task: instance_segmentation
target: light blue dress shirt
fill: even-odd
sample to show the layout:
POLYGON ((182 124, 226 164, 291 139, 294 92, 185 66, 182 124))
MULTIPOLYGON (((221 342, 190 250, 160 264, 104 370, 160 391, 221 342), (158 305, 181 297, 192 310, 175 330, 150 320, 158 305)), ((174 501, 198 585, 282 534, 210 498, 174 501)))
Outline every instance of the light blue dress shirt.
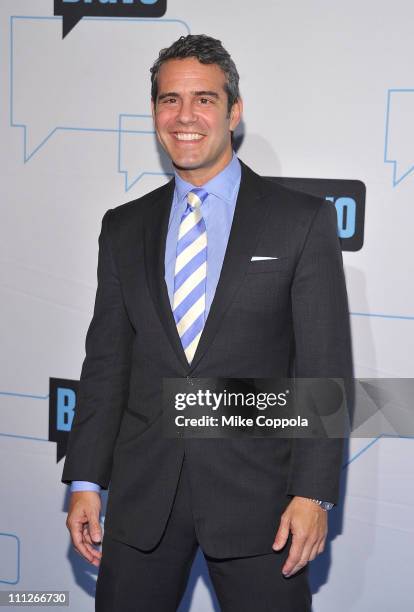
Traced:
MULTIPOLYGON (((219 279, 233 219, 241 178, 241 165, 234 151, 232 160, 222 171, 201 187, 209 193, 201 208, 206 227, 208 248, 207 249, 206 309, 206 318, 209 312, 219 279)), ((165 263, 165 280, 171 305, 173 300, 174 286, 174 276, 176 253, 176 247, 180 223, 187 206, 186 196, 195 186, 185 181, 175 172, 175 187, 166 240, 165 263)), ((94 483, 83 481, 72 481, 71 486, 71 491, 100 491, 100 486, 94 483)))

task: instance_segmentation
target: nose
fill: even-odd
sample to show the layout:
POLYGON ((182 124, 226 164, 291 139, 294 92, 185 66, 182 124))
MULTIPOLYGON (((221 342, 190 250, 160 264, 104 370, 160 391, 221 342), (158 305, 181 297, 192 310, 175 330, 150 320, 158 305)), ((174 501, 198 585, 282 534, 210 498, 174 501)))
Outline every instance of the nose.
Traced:
POLYGON ((177 118, 178 121, 183 124, 190 124, 195 122, 196 118, 192 102, 190 99, 183 99, 180 106, 177 118))

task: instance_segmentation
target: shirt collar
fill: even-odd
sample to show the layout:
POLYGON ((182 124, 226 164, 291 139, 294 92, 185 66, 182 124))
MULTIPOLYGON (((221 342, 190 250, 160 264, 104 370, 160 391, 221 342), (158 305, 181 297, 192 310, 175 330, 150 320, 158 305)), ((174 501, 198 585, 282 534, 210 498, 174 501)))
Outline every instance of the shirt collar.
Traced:
MULTIPOLYGON (((235 187, 235 185, 239 184, 241 176, 241 168, 240 163, 234 151, 233 152, 232 161, 219 173, 201 187, 208 192, 227 202, 231 202, 235 187)), ((181 178, 175 170, 175 188, 178 202, 182 201, 190 190, 195 188, 195 186, 181 178)))

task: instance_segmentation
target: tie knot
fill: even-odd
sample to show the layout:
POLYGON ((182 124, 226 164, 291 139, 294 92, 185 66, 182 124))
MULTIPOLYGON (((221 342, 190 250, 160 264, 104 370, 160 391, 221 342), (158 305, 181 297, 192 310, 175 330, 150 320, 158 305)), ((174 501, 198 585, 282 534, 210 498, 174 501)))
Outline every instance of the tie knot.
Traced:
POLYGON ((199 208, 205 200, 207 198, 208 194, 204 189, 200 188, 195 188, 188 192, 187 197, 187 201, 192 208, 199 208))

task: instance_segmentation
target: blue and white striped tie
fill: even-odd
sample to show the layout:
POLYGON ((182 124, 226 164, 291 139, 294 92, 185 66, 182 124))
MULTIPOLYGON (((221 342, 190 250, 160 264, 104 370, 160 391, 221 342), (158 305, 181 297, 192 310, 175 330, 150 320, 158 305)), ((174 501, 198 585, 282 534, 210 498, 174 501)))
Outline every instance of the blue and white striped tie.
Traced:
POLYGON ((206 283, 207 267, 207 236, 205 224, 200 207, 209 194, 201 188, 195 188, 187 194, 187 206, 180 223, 177 246, 174 280, 173 313, 177 328, 188 362, 191 363, 197 347, 205 322, 206 283))

